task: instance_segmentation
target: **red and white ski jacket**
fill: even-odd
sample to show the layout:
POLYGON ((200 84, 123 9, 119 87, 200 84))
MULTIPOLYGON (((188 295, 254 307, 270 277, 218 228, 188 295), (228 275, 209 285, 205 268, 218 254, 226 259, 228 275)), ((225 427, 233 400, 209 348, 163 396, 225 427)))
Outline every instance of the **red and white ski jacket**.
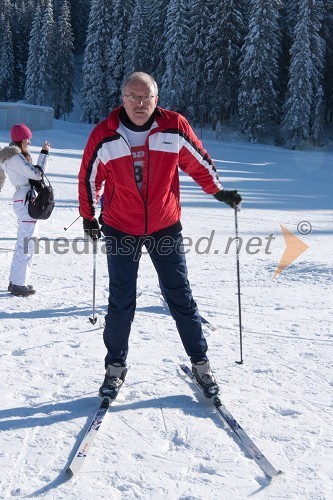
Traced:
POLYGON ((85 148, 79 174, 79 194, 80 216, 92 220, 95 215, 95 207, 103 193, 103 219, 105 224, 124 233, 137 236, 148 235, 166 228, 178 222, 181 215, 178 167, 192 177, 207 194, 214 194, 223 189, 212 161, 185 118, 178 113, 160 108, 156 109, 155 118, 145 144, 142 186, 141 193, 136 183, 133 160, 128 140, 119 129, 119 114, 122 107, 118 107, 93 129, 85 148))

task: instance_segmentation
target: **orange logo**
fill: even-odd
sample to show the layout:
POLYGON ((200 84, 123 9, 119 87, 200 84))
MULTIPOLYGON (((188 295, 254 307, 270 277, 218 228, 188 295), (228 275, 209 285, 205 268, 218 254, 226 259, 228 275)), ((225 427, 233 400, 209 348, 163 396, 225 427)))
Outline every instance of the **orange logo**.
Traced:
POLYGON ((280 275, 284 269, 285 269, 294 261, 305 251, 310 247, 302 241, 281 224, 280 225, 283 234, 286 245, 286 247, 282 257, 273 275, 272 279, 280 275))

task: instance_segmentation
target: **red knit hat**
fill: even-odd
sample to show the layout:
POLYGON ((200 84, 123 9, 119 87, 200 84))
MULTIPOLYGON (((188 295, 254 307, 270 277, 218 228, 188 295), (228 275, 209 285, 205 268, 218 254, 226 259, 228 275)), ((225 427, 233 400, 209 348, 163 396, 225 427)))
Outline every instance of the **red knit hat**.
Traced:
POLYGON ((32 135, 32 133, 30 129, 24 124, 17 124, 12 126, 11 131, 11 140, 14 142, 19 142, 26 139, 31 139, 32 135))

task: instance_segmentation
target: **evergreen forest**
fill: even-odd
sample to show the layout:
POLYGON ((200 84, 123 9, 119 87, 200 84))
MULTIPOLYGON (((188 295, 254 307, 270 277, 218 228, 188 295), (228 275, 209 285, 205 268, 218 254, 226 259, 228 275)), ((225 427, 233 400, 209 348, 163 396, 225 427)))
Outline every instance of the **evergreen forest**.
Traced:
POLYGON ((195 126, 211 126, 213 130, 230 124, 245 134, 251 142, 258 142, 267 129, 274 130, 276 144, 297 148, 310 145, 320 146, 324 144, 324 132, 333 123, 333 0, 29 0, 0 0, 0 101, 17 101, 53 107, 56 119, 69 117, 74 105, 74 66, 79 68, 81 120, 94 124, 108 115, 109 111, 121 102, 121 85, 132 71, 144 71, 153 75, 159 86, 159 105, 183 113, 195 126))

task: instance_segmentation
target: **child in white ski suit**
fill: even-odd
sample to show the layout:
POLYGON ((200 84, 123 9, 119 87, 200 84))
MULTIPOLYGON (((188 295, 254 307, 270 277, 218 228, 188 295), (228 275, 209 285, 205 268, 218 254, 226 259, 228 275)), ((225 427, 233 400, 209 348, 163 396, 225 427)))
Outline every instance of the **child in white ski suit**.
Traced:
MULTIPOLYGON (((6 147, 0 150, 0 164, 2 168, 15 188, 15 192, 13 196, 13 208, 17 218, 17 239, 15 247, 11 266, 8 289, 13 295, 22 296, 32 295, 36 292, 32 285, 28 284, 31 271, 34 249, 34 241, 28 238, 38 237, 38 221, 30 217, 28 213, 28 205, 26 202, 26 196, 31 187, 29 180, 41 180, 43 174, 32 163, 27 147, 30 143, 32 132, 25 124, 16 124, 11 129, 11 136, 12 142, 6 147)), ((39 155, 37 164, 45 171, 48 164, 50 145, 46 140, 39 155)))

